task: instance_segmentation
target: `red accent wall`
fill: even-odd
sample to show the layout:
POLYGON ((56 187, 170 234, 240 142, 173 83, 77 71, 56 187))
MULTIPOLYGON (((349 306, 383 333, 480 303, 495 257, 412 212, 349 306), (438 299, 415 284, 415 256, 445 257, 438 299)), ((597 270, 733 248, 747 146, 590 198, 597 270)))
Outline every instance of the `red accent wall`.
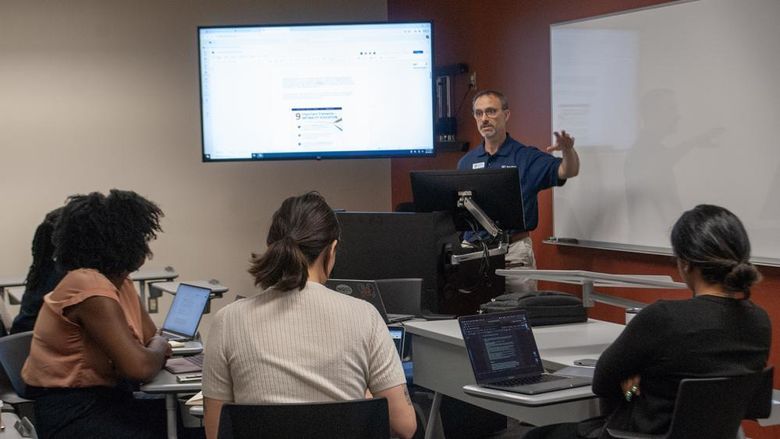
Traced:
MULTIPOLYGON (((523 143, 545 147, 551 142, 551 112, 549 26, 555 23, 664 3, 666 0, 504 0, 482 1, 452 0, 388 0, 388 18, 394 20, 433 19, 436 66, 465 62, 477 75, 477 89, 492 88, 502 91, 508 96, 511 110, 508 131, 523 143)), ((668 274, 679 280, 674 261, 669 257, 547 245, 540 242, 552 234, 552 191, 540 193, 540 225, 532 234, 539 269, 578 269, 612 273, 643 274, 668 274)), ((439 153, 434 159, 392 159, 391 164, 392 205, 412 199, 408 174, 411 169, 454 169, 462 152, 439 153)), ((753 290, 753 300, 768 311, 774 324, 770 363, 779 368, 780 352, 780 295, 780 268, 760 267, 765 279, 753 290)), ((481 141, 470 116, 470 93, 458 114, 458 139, 470 142, 472 148, 481 141)), ((683 298, 689 296, 689 292, 671 292, 663 290, 611 289, 615 294, 649 303, 659 298, 683 298)), ((753 422, 744 422, 747 435, 755 439, 780 438, 780 427, 762 428, 753 422)), ((623 322, 623 310, 599 303, 590 313, 591 317, 623 322)), ((453 102, 457 105, 466 93, 467 74, 454 78, 453 102)), ((578 292, 577 288, 559 284, 541 283, 540 287, 578 292)), ((585 164, 580 172, 589 172, 585 164)), ((576 178, 567 184, 578 184, 576 178)))

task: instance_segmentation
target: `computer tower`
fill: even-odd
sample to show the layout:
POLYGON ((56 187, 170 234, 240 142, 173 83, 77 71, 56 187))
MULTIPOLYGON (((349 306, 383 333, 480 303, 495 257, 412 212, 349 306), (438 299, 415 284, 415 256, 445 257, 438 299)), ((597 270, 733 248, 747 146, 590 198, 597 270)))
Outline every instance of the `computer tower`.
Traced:
POLYGON ((449 262, 449 256, 460 247, 460 235, 455 229, 451 215, 445 212, 423 213, 397 212, 353 212, 339 211, 336 215, 341 225, 341 237, 337 250, 335 267, 330 277, 344 279, 359 279, 422 278, 422 308, 432 313, 441 313, 461 315, 475 313, 481 304, 503 293, 503 279, 494 275, 495 270, 503 267, 503 256, 490 258, 490 265, 486 268, 481 260, 473 261, 453 266, 449 262))

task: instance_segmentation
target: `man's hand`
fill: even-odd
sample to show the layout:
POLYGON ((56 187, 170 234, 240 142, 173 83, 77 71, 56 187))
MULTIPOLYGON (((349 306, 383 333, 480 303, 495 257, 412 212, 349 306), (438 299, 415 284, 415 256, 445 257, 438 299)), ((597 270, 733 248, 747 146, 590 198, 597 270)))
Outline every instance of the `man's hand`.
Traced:
POLYGON ((555 145, 550 146, 545 150, 549 153, 552 153, 554 151, 567 151, 572 150, 574 146, 575 138, 570 136, 564 129, 560 132, 553 132, 556 140, 555 145))
POLYGON ((555 145, 551 146, 546 149, 548 153, 552 153, 554 151, 562 151, 562 161, 558 169, 558 179, 566 179, 574 177, 578 175, 580 166, 578 154, 574 148, 574 143, 575 139, 568 134, 565 130, 561 130, 561 132, 553 132, 556 140, 555 145))

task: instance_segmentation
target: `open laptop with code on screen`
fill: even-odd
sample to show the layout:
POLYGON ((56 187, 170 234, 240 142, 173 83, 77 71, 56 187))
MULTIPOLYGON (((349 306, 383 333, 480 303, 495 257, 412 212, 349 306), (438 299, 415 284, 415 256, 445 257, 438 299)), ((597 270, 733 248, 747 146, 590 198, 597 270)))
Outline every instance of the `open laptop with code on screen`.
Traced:
POLYGON ((524 394, 535 394, 590 385, 592 379, 584 377, 572 377, 545 373, 533 333, 525 310, 507 312, 462 316, 458 319, 477 384, 490 388, 524 394))

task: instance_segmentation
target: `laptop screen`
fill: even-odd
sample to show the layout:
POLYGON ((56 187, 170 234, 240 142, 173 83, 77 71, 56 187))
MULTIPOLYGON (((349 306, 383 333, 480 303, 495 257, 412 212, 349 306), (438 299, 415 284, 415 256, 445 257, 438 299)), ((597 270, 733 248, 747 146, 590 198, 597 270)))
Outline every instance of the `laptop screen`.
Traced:
POLYGON ((344 294, 367 301, 375 307, 385 321, 387 320, 387 314, 378 289, 377 282, 372 280, 335 279, 330 279, 326 281, 325 286, 338 292, 344 294))
POLYGON ((168 313, 162 327, 163 331, 187 337, 194 337, 202 315, 204 311, 210 295, 210 289, 182 283, 180 283, 168 313))
POLYGON ((481 384, 516 378, 537 376, 543 373, 543 368, 531 327, 524 311, 514 311, 506 313, 493 313, 469 316, 463 316, 458 319, 477 383, 481 384))

